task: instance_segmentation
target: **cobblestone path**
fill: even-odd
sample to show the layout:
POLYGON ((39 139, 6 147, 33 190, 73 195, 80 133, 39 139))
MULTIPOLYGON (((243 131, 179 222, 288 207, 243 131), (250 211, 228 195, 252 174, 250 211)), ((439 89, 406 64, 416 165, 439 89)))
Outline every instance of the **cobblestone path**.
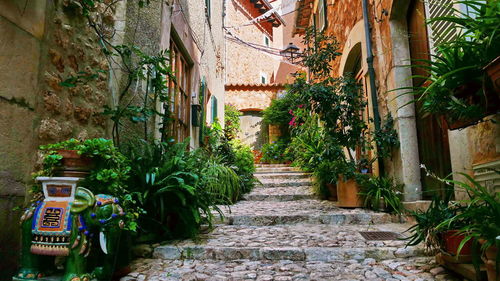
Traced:
POLYGON ((267 165, 258 168, 256 176, 262 183, 241 201, 230 208, 224 208, 226 218, 211 232, 202 236, 196 241, 189 240, 172 242, 155 248, 151 259, 137 259, 132 266, 133 271, 122 281, 145 280, 302 280, 420 280, 458 280, 436 265, 433 258, 424 256, 421 247, 404 247, 404 240, 369 241, 362 237, 359 231, 391 231, 403 234, 410 225, 399 223, 398 217, 361 209, 343 209, 336 207, 334 203, 315 199, 311 190, 311 182, 308 175, 282 165, 267 165))

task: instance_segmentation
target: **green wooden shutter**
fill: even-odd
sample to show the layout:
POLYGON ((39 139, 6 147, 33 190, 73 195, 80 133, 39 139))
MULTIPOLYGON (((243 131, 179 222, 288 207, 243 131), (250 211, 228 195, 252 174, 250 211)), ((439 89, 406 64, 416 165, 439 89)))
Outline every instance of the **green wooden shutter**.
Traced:
POLYGON ((218 115, 217 104, 217 98, 214 96, 212 96, 212 122, 213 124, 216 120, 218 115))

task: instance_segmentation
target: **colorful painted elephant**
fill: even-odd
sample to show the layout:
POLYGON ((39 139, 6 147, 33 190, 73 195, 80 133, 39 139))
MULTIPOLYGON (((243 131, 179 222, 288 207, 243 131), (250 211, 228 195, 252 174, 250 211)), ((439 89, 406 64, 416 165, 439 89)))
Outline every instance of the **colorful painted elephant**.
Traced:
POLYGON ((124 223, 122 219, 124 212, 117 199, 110 196, 101 194, 95 195, 88 189, 76 186, 80 178, 58 177, 39 177, 38 181, 42 182, 44 197, 44 201, 38 201, 28 208, 21 219, 22 233, 22 247, 21 268, 13 280, 36 280, 43 276, 54 263, 54 256, 67 256, 63 281, 85 281, 93 279, 104 280, 109 280, 112 274, 115 262, 118 244, 124 223), (99 262, 91 265, 90 260, 99 262), (100 245, 100 249, 92 245, 100 245))

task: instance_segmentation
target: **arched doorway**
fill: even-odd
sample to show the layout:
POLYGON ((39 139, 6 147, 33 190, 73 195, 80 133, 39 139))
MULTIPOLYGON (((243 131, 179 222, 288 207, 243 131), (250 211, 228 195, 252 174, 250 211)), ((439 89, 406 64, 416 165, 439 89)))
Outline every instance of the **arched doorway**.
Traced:
POLYGON ((268 131, 267 126, 263 122, 263 114, 262 109, 249 108, 240 110, 242 112, 242 116, 240 116, 240 121, 241 131, 238 136, 241 141, 245 144, 249 145, 253 151, 261 151, 263 144, 268 143, 267 136, 268 131))

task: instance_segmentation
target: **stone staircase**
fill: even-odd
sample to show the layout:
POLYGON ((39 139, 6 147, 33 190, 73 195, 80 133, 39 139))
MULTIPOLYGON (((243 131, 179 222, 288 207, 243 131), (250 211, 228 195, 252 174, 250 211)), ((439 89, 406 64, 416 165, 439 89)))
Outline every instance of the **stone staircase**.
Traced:
POLYGON ((284 165, 262 165, 257 168, 256 176, 263 184, 258 186, 241 201, 229 208, 223 207, 225 217, 212 232, 202 235, 196 240, 173 241, 155 248, 151 259, 139 259, 133 263, 133 272, 122 280, 134 280, 436 280, 455 280, 434 264, 432 258, 423 256, 422 247, 405 247, 405 240, 367 240, 361 236, 360 231, 388 231, 397 233, 402 237, 404 231, 410 226, 399 222, 399 218, 385 213, 379 213, 361 209, 343 209, 336 207, 334 202, 317 200, 311 190, 312 186, 310 175, 284 165))

